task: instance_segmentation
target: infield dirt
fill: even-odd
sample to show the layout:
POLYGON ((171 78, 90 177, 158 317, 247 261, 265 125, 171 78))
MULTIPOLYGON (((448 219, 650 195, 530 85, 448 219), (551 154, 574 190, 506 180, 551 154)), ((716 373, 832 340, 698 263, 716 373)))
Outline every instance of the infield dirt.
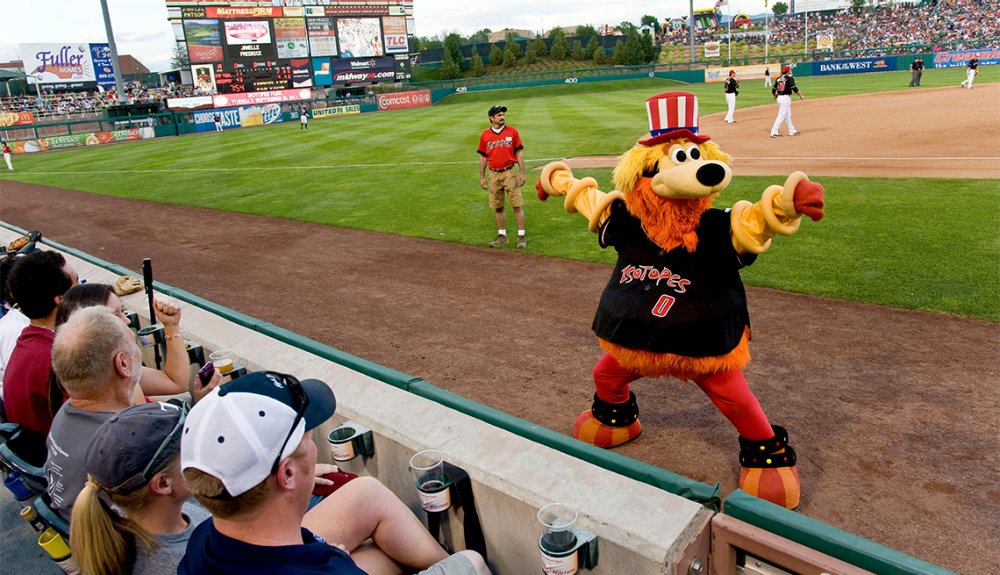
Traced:
MULTIPOLYGON (((143 202, 4 181, 2 219, 128 268, 140 270, 142 258, 153 258, 158 280, 364 358, 426 379, 429 383, 562 433, 569 433, 576 414, 591 404, 591 368, 601 353, 589 326, 611 266, 560 260, 507 249, 493 250, 254 216, 143 202)), ((749 288, 754 357, 745 374, 770 418, 789 429, 803 483, 801 513, 964 574, 983 575, 1000 572, 1000 523, 1000 393, 1000 327, 997 323, 749 288)), ((738 109, 734 126, 723 124, 721 115, 702 118, 702 129, 734 156, 738 174, 783 174, 801 168, 811 176, 1000 177, 1000 84, 972 89, 905 90, 894 94, 793 102, 794 119, 803 136, 768 139, 774 108, 738 109), (967 117, 970 106, 993 115, 967 117), (836 163, 830 156, 856 158, 836 163)), ((735 488, 738 471, 736 433, 695 386, 672 380, 641 380, 632 385, 639 398, 644 434, 618 452, 709 484, 721 482, 723 495, 735 488)), ((491 236, 492 222, 483 222, 484 244, 491 236)))

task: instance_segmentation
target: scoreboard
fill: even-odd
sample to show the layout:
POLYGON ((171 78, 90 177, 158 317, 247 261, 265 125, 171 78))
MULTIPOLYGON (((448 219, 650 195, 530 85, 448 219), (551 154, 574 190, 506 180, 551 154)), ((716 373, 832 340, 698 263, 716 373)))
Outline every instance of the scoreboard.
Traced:
POLYGON ((408 38, 413 32, 413 0, 270 0, 231 2, 212 0, 164 0, 180 52, 188 54, 198 90, 204 94, 226 94, 273 91, 321 86, 345 86, 398 81, 409 78, 408 38))
POLYGON ((284 65, 276 61, 229 62, 214 64, 215 85, 218 93, 239 93, 288 89, 293 87, 293 68, 289 65, 284 65))

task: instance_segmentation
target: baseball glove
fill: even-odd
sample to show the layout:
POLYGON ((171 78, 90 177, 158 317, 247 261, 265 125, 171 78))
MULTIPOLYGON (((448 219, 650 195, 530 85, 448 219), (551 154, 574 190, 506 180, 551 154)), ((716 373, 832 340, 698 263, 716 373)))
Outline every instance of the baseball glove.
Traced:
POLYGON ((31 231, 29 233, 14 240, 7 245, 7 250, 11 252, 16 252, 23 248, 30 243, 36 241, 41 238, 41 233, 37 231, 31 231))
POLYGON ((114 285, 114 291, 117 296, 124 296, 138 291, 142 289, 143 285, 140 279, 130 276, 121 276, 116 281, 114 285))

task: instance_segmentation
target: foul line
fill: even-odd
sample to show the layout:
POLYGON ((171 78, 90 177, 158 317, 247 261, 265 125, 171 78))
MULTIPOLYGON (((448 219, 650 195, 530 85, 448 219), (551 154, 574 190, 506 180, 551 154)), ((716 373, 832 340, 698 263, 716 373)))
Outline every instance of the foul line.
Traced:
MULTIPOLYGON (((363 164, 345 164, 301 166, 236 167, 212 168, 189 167, 178 169, 150 169, 116 170, 59 171, 30 171, 31 174, 49 175, 60 174, 107 174, 152 173, 203 172, 259 171, 294 170, 348 169, 353 168, 378 168, 412 166, 469 165, 475 165, 479 162, 459 161, 442 161, 440 162, 418 162, 363 164)), ((558 160, 562 160, 566 158, 542 158, 524 162, 528 164, 533 163, 541 163, 558 160)))
MULTIPOLYGON (((123 174, 197 172, 269 171, 288 170, 313 170, 396 167, 409 166, 475 165, 475 162, 462 161, 423 162, 345 164, 302 166, 233 167, 209 168, 189 167, 178 169, 95 170, 65 171, 31 171, 26 173, 41 175, 72 174, 123 174)), ((885 158, 863 157, 814 157, 792 156, 787 157, 777 156, 733 156, 734 160, 765 161, 840 161, 863 162, 923 161, 1000 161, 1000 157, 897 157, 885 158)), ((554 157, 528 160, 526 164, 571 160, 584 161, 593 157, 576 157, 572 158, 554 157)))

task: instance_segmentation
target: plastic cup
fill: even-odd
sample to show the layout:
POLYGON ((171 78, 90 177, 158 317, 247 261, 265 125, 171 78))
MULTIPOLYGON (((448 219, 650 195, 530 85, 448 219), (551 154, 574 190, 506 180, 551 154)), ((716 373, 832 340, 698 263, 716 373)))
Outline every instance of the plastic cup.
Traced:
POLYGON ((414 473, 417 487, 423 509, 429 512, 438 512, 446 510, 451 506, 449 489, 450 483, 444 472, 443 462, 443 453, 436 450, 426 450, 415 454, 410 461, 410 466, 414 473))
POLYGON ((157 323, 141 329, 137 332, 140 342, 143 347, 153 347, 158 341, 163 339, 164 327, 162 324, 157 323))
POLYGON ((228 349, 221 349, 213 352, 209 355, 209 359, 213 362, 215 367, 223 376, 234 369, 234 361, 232 351, 228 349))
POLYGON ((352 440, 357 432, 354 428, 345 426, 335 429, 329 433, 328 438, 332 456, 335 461, 347 461, 353 459, 356 455, 352 440))
POLYGON ((573 530, 577 520, 578 514, 575 508, 567 504, 561 503, 552 503, 541 508, 536 515, 542 527, 542 536, 540 542, 542 551, 554 555, 564 554, 572 550, 576 545, 576 537, 573 530))

